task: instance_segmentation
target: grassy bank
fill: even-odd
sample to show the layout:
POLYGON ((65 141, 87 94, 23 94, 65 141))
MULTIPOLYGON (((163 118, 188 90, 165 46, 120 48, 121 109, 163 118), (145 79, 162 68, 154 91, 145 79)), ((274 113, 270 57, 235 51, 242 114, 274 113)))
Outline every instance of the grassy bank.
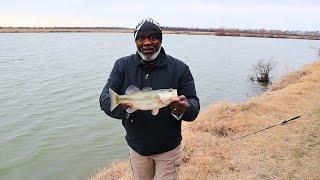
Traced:
MULTIPOLYGON (((179 174, 179 179, 320 179, 320 61, 313 64, 305 66, 299 71, 291 73, 284 77, 279 82, 275 83, 271 89, 260 96, 251 99, 243 103, 237 104, 226 102, 220 102, 209 106, 202 110, 196 121, 183 124, 183 162, 179 174), (231 141, 231 139, 271 125, 279 123, 281 119, 288 119, 298 115, 302 117, 283 126, 278 126, 242 139, 231 141)), ((110 179, 133 179, 131 170, 128 161, 123 161, 114 163, 92 176, 91 180, 110 179)))

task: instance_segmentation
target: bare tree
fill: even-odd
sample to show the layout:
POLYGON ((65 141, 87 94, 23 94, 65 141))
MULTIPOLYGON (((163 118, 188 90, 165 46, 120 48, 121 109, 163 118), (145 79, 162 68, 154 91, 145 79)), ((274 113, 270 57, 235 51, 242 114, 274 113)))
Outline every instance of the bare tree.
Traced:
POLYGON ((263 82, 268 83, 270 80, 270 71, 274 68, 275 64, 276 63, 270 62, 264 62, 263 58, 262 60, 261 58, 260 60, 258 60, 257 64, 252 66, 253 67, 252 72, 253 70, 252 76, 251 74, 249 78, 253 81, 263 82))

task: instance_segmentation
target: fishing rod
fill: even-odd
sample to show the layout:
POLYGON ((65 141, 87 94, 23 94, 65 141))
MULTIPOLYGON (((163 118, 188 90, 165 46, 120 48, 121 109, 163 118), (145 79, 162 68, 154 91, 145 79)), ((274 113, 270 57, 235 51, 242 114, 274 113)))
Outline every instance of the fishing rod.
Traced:
POLYGON ((272 125, 265 128, 261 129, 257 131, 255 131, 251 133, 245 135, 234 139, 231 139, 231 141, 234 141, 235 140, 244 138, 253 134, 255 134, 262 131, 266 130, 279 125, 284 125, 289 122, 299 118, 302 116, 297 116, 290 119, 286 120, 285 120, 281 122, 278 124, 272 125))

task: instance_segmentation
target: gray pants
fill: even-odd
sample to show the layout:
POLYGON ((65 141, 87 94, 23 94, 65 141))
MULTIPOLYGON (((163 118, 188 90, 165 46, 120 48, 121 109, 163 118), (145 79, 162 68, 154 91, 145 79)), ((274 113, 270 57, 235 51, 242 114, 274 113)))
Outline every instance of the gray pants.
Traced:
POLYGON ((130 147, 130 152, 129 159, 130 157, 130 162, 134 176, 135 180, 174 180, 178 177, 177 176, 178 169, 181 163, 181 154, 180 150, 181 148, 181 144, 174 149, 170 151, 158 154, 147 156, 143 156, 139 154, 132 149, 130 147))

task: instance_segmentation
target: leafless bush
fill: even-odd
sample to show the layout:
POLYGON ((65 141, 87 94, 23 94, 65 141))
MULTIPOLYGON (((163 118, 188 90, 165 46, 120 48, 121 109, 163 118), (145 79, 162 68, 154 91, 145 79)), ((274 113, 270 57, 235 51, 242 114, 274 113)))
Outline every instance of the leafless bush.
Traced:
POLYGON ((274 68, 275 64, 276 63, 270 62, 272 61, 266 62, 262 59, 261 59, 259 60, 258 60, 257 64, 252 66, 253 67, 252 71, 253 71, 251 75, 248 77, 253 81, 268 83, 270 80, 270 71, 274 68))

